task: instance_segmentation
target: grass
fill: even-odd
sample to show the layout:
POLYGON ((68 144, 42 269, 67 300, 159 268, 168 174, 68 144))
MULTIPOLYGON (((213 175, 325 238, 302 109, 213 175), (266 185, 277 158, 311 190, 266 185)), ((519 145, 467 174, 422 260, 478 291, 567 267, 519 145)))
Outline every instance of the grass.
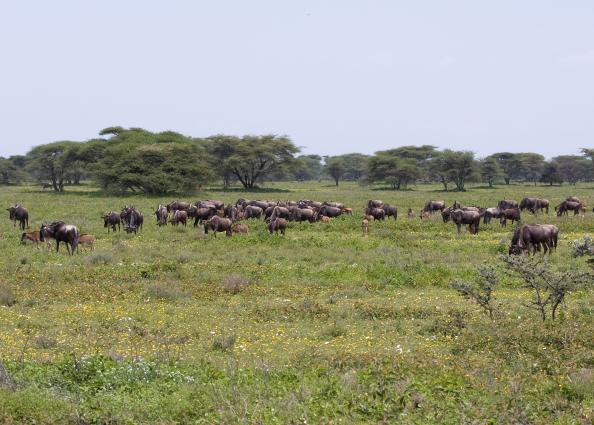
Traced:
MULTIPOLYGON (((590 289, 569 295, 560 320, 542 323, 535 312, 522 306, 529 296, 512 276, 506 275, 499 254, 506 253, 513 228, 502 229, 496 222, 482 227, 479 235, 456 234, 454 224, 443 224, 437 216, 429 222, 405 217, 408 206, 417 212, 428 199, 494 206, 499 199, 541 195, 555 204, 572 194, 594 203, 591 185, 555 187, 523 185, 499 186, 491 190, 470 187, 466 193, 443 193, 438 186, 418 186, 408 191, 373 190, 348 183, 337 187, 323 183, 275 183, 255 193, 209 191, 193 197, 233 201, 237 198, 341 200, 355 212, 328 224, 290 223, 285 237, 270 237, 262 222, 250 221, 250 234, 232 237, 204 235, 201 228, 157 227, 152 212, 157 205, 174 198, 108 195, 86 186, 58 195, 32 187, 0 188, 0 201, 6 205, 21 202, 29 208, 31 228, 37 230, 41 222, 61 219, 96 237, 96 251, 73 256, 19 244, 19 233, 6 218, 0 222, 0 275, 0 358, 17 385, 17 390, 0 389, 0 422, 17 423, 531 423, 552 424, 591 423, 594 419, 593 373, 594 369, 594 297, 590 289), (480 264, 492 264, 502 277, 495 298, 506 307, 493 323, 479 308, 449 288, 454 279, 471 280, 480 264), (129 202, 145 213, 145 228, 137 235, 107 233, 99 216, 102 211, 117 210, 129 202), (361 237, 362 208, 371 197, 399 206, 399 219, 370 223, 369 238, 361 237)), ((594 216, 590 211, 586 218, 525 215, 524 222, 552 222, 560 227, 559 249, 549 260, 554 267, 586 268, 585 260, 570 257, 570 242, 594 232, 594 216)))

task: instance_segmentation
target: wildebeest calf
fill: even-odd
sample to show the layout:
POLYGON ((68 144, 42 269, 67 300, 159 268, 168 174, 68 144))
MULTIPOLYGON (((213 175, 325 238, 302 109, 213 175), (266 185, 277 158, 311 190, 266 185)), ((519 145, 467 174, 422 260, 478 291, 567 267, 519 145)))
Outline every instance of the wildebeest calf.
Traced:
POLYGON ((276 219, 269 222, 268 225, 268 229, 270 233, 271 234, 276 233, 277 235, 280 230, 281 235, 285 235, 285 231, 287 226, 287 220, 286 220, 282 218, 276 218, 276 219))

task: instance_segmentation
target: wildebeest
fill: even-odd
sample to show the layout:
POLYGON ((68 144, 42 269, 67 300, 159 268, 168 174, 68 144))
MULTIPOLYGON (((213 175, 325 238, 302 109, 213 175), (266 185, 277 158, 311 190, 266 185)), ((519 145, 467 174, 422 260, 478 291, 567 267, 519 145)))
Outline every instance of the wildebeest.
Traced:
POLYGON ((56 249, 58 253, 60 242, 64 242, 70 255, 72 256, 78 244, 79 234, 77 227, 73 225, 66 224, 62 221, 58 221, 50 224, 42 224, 40 230, 40 239, 42 242, 46 240, 46 235, 56 240, 56 249))
POLYGON ((388 217, 392 216, 396 221, 398 215, 397 208, 394 206, 388 204, 384 204, 381 208, 385 211, 385 216, 388 217))
POLYGON ((288 209, 284 207, 276 206, 273 209, 272 213, 270 216, 270 221, 272 221, 276 219, 277 218, 281 218, 288 219, 290 214, 288 209))
POLYGON ((521 212, 519 208, 513 208, 509 209, 501 210, 499 216, 500 220, 500 224, 504 227, 506 226, 507 222, 507 220, 511 220, 512 224, 517 221, 518 223, 521 219, 521 212))
POLYGON ((309 208, 305 208, 291 207, 290 212, 289 220, 298 222, 307 221, 313 223, 316 219, 316 214, 313 209, 309 208))
POLYGON ((159 204, 159 205, 155 211, 158 226, 162 226, 167 225, 168 212, 166 206, 159 204))
POLYGON ((571 202, 575 202, 582 203, 580 199, 579 198, 574 196, 569 196, 571 197, 567 197, 566 200, 567 201, 571 202))
POLYGON ((125 205, 120 214, 120 218, 125 225, 125 230, 129 233, 133 232, 136 233, 137 231, 142 229, 144 218, 143 214, 139 211, 133 206, 125 205))
POLYGON ((80 234, 79 236, 77 248, 77 253, 79 245, 83 249, 87 248, 86 249, 94 250, 95 239, 93 235, 87 234, 80 234))
POLYGON ((541 224, 529 225, 525 224, 518 227, 514 232, 509 250, 509 254, 519 254, 523 251, 534 254, 542 247, 545 254, 553 249, 556 249, 557 245, 559 229, 553 225, 539 225, 541 224))
POLYGON ((549 211, 549 202, 547 199, 537 198, 530 198, 526 197, 521 200, 519 207, 521 211, 525 210, 525 209, 529 210, 532 214, 536 214, 537 211, 541 211, 545 210, 548 215, 549 211))
POLYGON ((104 228, 107 228, 108 234, 111 228, 114 233, 116 231, 116 227, 117 225, 117 230, 121 230, 121 219, 119 214, 115 212, 111 211, 107 212, 109 213, 103 215, 102 217, 104 220, 104 228))
POLYGON ((341 210, 342 210, 346 207, 345 206, 343 203, 331 201, 326 201, 322 203, 322 206, 325 206, 337 208, 341 210))
POLYGON ((219 217, 218 215, 214 215, 208 220, 204 224, 204 228, 205 234, 208 234, 209 230, 213 231, 215 238, 218 231, 219 232, 225 232, 227 236, 232 236, 232 231, 233 233, 232 227, 233 223, 230 219, 226 218, 219 217))
POLYGON ((446 208, 445 203, 444 201, 438 200, 431 200, 426 203, 421 212, 421 218, 423 218, 422 215, 423 212, 427 212, 431 214, 432 214, 436 211, 442 211, 446 208))
POLYGON ((380 200, 368 200, 367 203, 367 208, 381 208, 384 206, 384 202, 380 200))
POLYGON ((364 212, 365 212, 365 214, 373 217, 374 221, 377 220, 384 220, 386 215, 386 212, 381 208, 366 208, 364 212))
POLYGON ((251 219, 253 218, 258 219, 262 216, 264 211, 261 207, 252 205, 249 205, 245 207, 244 212, 244 218, 247 219, 251 219))
POLYGON ((319 217, 320 216, 322 215, 330 217, 337 217, 341 215, 343 211, 342 208, 337 207, 328 205, 323 205, 319 208, 318 213, 319 217))
POLYGON ((176 226, 180 224, 183 224, 184 228, 187 224, 187 211, 183 210, 176 210, 172 217, 171 222, 173 226, 176 226))
POLYGON ((280 230, 281 235, 285 235, 285 231, 287 226, 287 220, 286 220, 282 218, 277 218, 275 219, 270 221, 267 226, 270 233, 271 234, 276 233, 277 235, 280 230))
POLYGON ((353 210, 351 209, 353 208, 343 208, 343 213, 347 215, 352 215, 353 210))
POLYGON ((232 232, 235 233, 242 233, 247 234, 249 233, 249 229, 248 225, 241 223, 236 223, 232 225, 232 232))
POLYGON ((461 225, 468 225, 471 234, 478 234, 481 215, 478 211, 465 211, 461 209, 451 210, 450 215, 451 219, 456 225, 459 234, 461 231, 461 225))
POLYGON ((178 201, 174 201, 166 205, 167 211, 170 212, 174 212, 178 210, 188 211, 186 210, 192 205, 188 202, 178 201))
POLYGON ((496 207, 494 208, 487 208, 483 210, 482 211, 484 224, 489 224, 493 218, 500 218, 501 214, 501 209, 500 207, 496 207))
POLYGON ((568 201, 567 200, 562 202, 558 205, 555 208, 558 217, 568 213, 568 211, 573 211, 575 216, 576 215, 580 214, 585 217, 586 207, 582 202, 568 201))
POLYGON ((517 201, 513 200, 502 200, 498 202, 497 207, 498 208, 501 210, 514 208, 518 208, 519 206, 517 201))
POLYGON ((16 227, 16 222, 19 221, 19 228, 22 230, 29 227, 29 221, 28 223, 29 217, 28 210, 20 204, 16 204, 16 205, 7 209, 9 213, 9 217, 13 222, 13 227, 16 227))
POLYGON ((231 204, 228 204, 228 205, 224 207, 224 217, 231 219, 233 221, 237 220, 237 215, 238 211, 237 207, 231 204))
POLYGON ((217 210, 213 208, 212 208, 201 207, 196 209, 196 211, 191 211, 194 216, 194 227, 199 226, 197 225, 201 223, 208 220, 214 216, 217 215, 217 210))

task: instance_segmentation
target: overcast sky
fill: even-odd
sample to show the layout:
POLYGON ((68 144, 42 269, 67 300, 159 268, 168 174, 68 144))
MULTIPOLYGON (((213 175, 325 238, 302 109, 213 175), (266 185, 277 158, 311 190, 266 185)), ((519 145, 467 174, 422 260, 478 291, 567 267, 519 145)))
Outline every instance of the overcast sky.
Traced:
POLYGON ((153 131, 172 130, 196 137, 217 134, 288 134, 305 153, 332 154, 375 151, 410 144, 431 144, 444 148, 473 150, 480 156, 497 151, 537 151, 547 156, 578 153, 580 147, 594 147, 594 4, 590 1, 496 1, 296 0, 176 1, 120 0, 82 1, 4 1, 0 3, 0 155, 24 154, 34 145, 60 140, 87 140, 106 126, 142 127, 153 131))

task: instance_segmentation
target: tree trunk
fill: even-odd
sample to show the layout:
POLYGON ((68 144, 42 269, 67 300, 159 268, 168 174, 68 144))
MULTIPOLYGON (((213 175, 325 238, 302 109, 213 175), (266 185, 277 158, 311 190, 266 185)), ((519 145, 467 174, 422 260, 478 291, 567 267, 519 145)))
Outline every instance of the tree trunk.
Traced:
POLYGON ((508 185, 510 184, 510 180, 512 180, 508 177, 504 177, 505 184, 508 185))

